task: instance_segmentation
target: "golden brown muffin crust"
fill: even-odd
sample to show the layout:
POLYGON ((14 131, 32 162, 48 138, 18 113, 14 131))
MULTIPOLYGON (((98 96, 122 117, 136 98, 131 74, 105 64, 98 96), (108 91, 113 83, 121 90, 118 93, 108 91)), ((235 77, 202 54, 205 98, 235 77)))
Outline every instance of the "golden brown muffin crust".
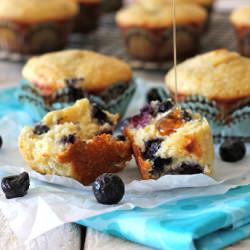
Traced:
POLYGON ((111 85, 121 81, 128 83, 132 77, 132 72, 130 66, 124 62, 113 57, 107 56, 90 51, 80 50, 68 50, 59 52, 49 53, 39 57, 35 57, 29 60, 23 69, 23 77, 31 83, 40 85, 53 91, 66 87, 65 81, 68 79, 82 79, 79 87, 90 92, 98 92, 104 90, 111 85))
POLYGON ((250 4, 249 6, 245 6, 237 9, 233 11, 230 17, 231 22, 235 25, 238 26, 244 26, 242 25, 250 26, 250 4))
MULTIPOLYGON (((207 97, 211 99, 229 102, 233 100, 238 100, 241 98, 246 98, 250 96, 250 59, 239 55, 238 53, 232 52, 225 49, 221 49, 206 53, 187 60, 177 66, 178 80, 178 94, 183 96, 190 95, 199 95, 207 97)), ((170 91, 175 92, 174 70, 172 69, 166 76, 166 84, 170 91)))
POLYGON ((48 21, 68 19, 74 17, 78 12, 78 8, 77 4, 68 0, 0 0, 0 19, 18 21, 24 23, 28 23, 48 21))
MULTIPOLYGON (((116 16, 116 20, 119 25, 123 27, 135 27, 156 28, 160 28, 172 26, 173 22, 172 13, 172 5, 168 4, 165 6, 154 5, 150 6, 141 4, 134 4, 125 8, 118 12, 116 16)), ((207 18, 207 12, 201 7, 197 5, 187 4, 178 4, 176 10, 176 21, 178 25, 193 24, 199 24, 204 22, 207 18), (189 14, 192 13, 192 15, 189 14)))
POLYGON ((121 171, 125 166, 124 162, 131 160, 131 153, 132 155, 130 144, 129 142, 123 142, 115 140, 111 135, 107 134, 101 134, 103 135, 96 136, 88 143, 78 140, 73 145, 68 148, 68 150, 58 157, 58 161, 63 164, 71 164, 72 167, 73 177, 85 185, 89 185, 100 175, 104 173, 115 173, 121 171))

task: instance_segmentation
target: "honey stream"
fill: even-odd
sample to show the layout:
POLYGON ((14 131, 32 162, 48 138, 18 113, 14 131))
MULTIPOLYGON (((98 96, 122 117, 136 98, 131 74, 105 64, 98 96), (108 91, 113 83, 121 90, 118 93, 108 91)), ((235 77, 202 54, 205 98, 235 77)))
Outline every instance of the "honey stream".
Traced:
POLYGON ((175 89, 175 99, 176 107, 180 106, 178 104, 178 84, 177 67, 177 52, 176 35, 176 1, 174 0, 172 0, 172 9, 173 27, 173 47, 174 67, 174 71, 175 89))

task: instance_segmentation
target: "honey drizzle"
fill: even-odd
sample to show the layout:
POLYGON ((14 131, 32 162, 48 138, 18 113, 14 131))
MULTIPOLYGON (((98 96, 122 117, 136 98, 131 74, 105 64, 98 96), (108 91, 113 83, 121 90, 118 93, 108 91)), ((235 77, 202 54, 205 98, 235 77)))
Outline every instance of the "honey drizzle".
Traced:
POLYGON ((172 4, 173 12, 172 10, 173 26, 173 42, 174 66, 174 70, 175 88, 175 101, 177 108, 178 106, 178 85, 177 68, 177 52, 176 35, 176 1, 174 0, 172 0, 172 4))

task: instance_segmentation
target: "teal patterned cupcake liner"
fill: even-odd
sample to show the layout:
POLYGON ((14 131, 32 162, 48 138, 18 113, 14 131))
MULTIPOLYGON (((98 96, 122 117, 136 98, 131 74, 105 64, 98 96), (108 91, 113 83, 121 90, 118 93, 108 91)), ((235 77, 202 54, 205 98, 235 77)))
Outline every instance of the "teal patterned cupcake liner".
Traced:
MULTIPOLYGON (((45 101, 45 99, 40 95, 38 91, 31 87, 27 80, 21 80, 21 86, 17 92, 17 96, 20 102, 24 107, 27 113, 32 114, 32 116, 35 121, 39 121, 49 112, 55 110, 61 109, 72 105, 75 101, 68 100, 67 96, 63 96, 66 98, 61 98, 60 101, 50 102, 45 101)), ((104 95, 108 93, 111 89, 107 89, 101 96, 95 96, 91 95, 85 97, 89 98, 93 102, 99 104, 102 108, 111 112, 112 113, 119 113, 121 118, 123 118, 136 90, 136 83, 134 79, 132 81, 124 91, 113 99, 106 101, 104 95)))
MULTIPOLYGON (((240 139, 246 142, 250 142, 250 99, 245 99, 240 102, 226 114, 226 118, 223 118, 224 111, 219 106, 215 101, 212 101, 205 97, 201 96, 193 95, 185 98, 180 104, 183 108, 190 109, 202 115, 207 118, 211 126, 213 131, 214 140, 217 144, 226 139, 240 139)), ((171 94, 166 91, 160 87, 158 89, 158 93, 162 100, 167 98, 171 98, 171 94)))

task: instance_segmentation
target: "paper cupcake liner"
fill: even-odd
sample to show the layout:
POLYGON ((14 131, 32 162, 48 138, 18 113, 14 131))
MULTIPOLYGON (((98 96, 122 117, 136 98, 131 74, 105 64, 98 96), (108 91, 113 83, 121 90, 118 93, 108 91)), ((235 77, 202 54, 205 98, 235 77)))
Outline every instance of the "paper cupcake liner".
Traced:
MULTIPOLYGON (((75 101, 68 101, 66 97, 64 101, 50 103, 46 103, 43 97, 33 88, 29 84, 26 80, 21 80, 21 86, 17 92, 17 96, 20 102, 24 107, 27 113, 28 113, 33 117, 34 121, 39 121, 49 112, 55 110, 61 109, 72 105, 75 101)), ((128 86, 129 87, 124 90, 122 94, 118 95, 116 98, 106 102, 99 96, 89 96, 90 100, 95 103, 98 103, 102 108, 111 112, 112 113, 119 113, 121 119, 125 114, 127 109, 130 102, 131 101, 136 90, 136 83, 134 79, 128 86)))
MULTIPOLYGON (((186 97, 180 104, 183 108, 190 109, 198 113, 207 118, 211 126, 213 131, 214 140, 217 144, 226 139, 240 139, 246 142, 250 142, 250 99, 247 99, 237 102, 237 105, 228 113, 225 119, 223 119, 223 111, 215 101, 211 101, 207 97, 195 95, 186 97)), ((159 95, 164 98, 171 98, 170 94, 162 88, 159 88, 158 91, 159 95)))

